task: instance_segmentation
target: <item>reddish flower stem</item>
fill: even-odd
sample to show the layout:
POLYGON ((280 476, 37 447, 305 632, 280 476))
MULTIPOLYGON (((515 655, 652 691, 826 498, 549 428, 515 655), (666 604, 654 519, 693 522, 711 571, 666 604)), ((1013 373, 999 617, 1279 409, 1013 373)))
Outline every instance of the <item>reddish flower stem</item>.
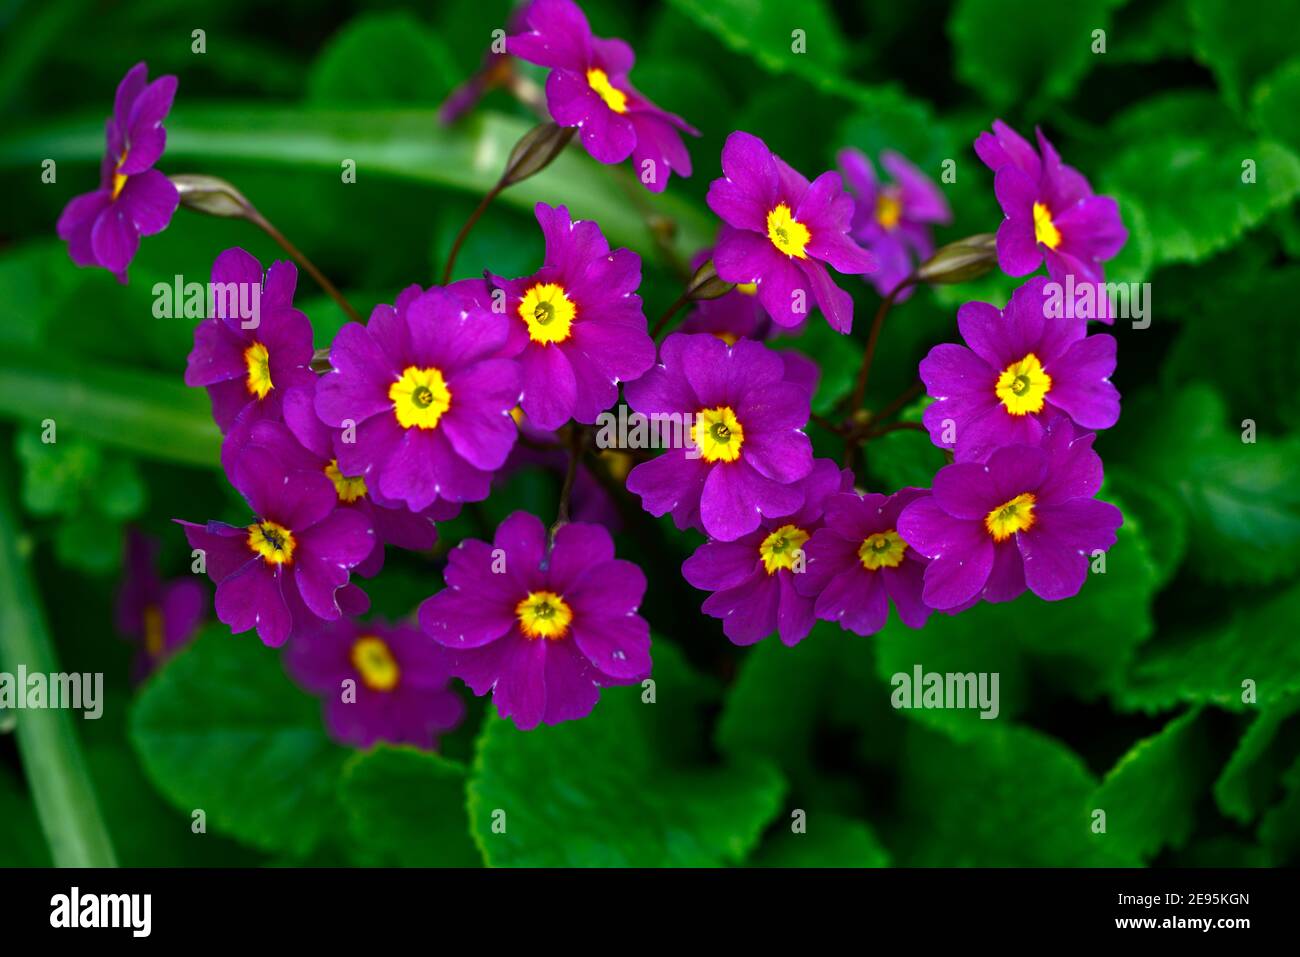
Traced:
POLYGON ((247 215, 248 219, 260 228, 286 252, 299 266, 305 270, 328 295, 332 298, 352 321, 359 323, 363 321, 339 291, 314 264, 259 212, 251 209, 247 215))

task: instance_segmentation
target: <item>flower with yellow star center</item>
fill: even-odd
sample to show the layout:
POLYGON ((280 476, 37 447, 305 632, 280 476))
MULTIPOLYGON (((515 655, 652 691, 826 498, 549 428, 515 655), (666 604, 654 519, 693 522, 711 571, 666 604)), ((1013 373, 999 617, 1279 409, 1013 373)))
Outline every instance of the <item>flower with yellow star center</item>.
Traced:
POLYGON ((744 439, 744 431, 733 410, 726 405, 699 411, 691 431, 692 441, 700 451, 700 456, 707 462, 723 461, 730 462, 738 460, 744 439))
POLYGON ((530 593, 516 605, 515 611, 522 634, 529 639, 543 638, 556 641, 564 637, 573 618, 572 610, 559 594, 544 590, 530 593))
POLYGON ((877 197, 875 216, 879 225, 887 231, 893 230, 901 220, 902 210, 902 205, 898 197, 891 192, 883 191, 877 197))
POLYGON ((296 543, 292 531, 279 524, 268 520, 248 526, 247 544, 251 550, 262 557, 270 565, 291 564, 296 543))
POLYGON ((338 466, 337 459, 331 459, 324 472, 334 485, 339 501, 345 503, 351 503, 364 497, 367 493, 367 488, 364 477, 350 477, 344 476, 338 466))
POLYGON ((269 368, 269 350, 261 343, 256 341, 243 352, 247 368, 246 384, 247 392, 259 399, 264 399, 274 387, 269 368))
POLYGON ((995 393, 1009 414, 1018 416, 1042 411, 1045 403, 1045 396, 1051 391, 1052 379, 1034 353, 1029 353, 1022 359, 1009 365, 999 376, 995 386, 995 393))
POLYGON ((598 68, 591 68, 586 71, 586 78, 590 88, 597 93, 608 107, 615 112, 621 114, 627 111, 627 94, 613 86, 605 71, 598 68))
POLYGON ((400 668, 386 642, 374 635, 365 635, 358 638, 351 649, 350 660, 366 686, 374 691, 387 692, 393 690, 400 680, 400 668))
POLYGON ((780 527, 767 536, 760 545, 759 550, 766 572, 771 575, 783 568, 793 570, 802 557, 802 547, 810 537, 809 533, 792 524, 787 524, 780 527))
POLYGON ((893 568, 902 564, 908 546, 894 528, 885 531, 871 534, 864 540, 858 550, 858 556, 864 568, 870 571, 886 568, 893 568))
POLYGON ((1036 241, 1054 250, 1060 245, 1062 238, 1060 233, 1053 221, 1050 211, 1045 204, 1036 202, 1033 206, 1033 217, 1036 241))
POLYGON ((811 239, 811 234, 806 226, 794 219, 789 206, 781 202, 767 214, 766 222, 769 239, 778 250, 787 255, 802 259, 807 258, 805 250, 811 239))
POLYGON ((576 314, 576 304, 570 299, 562 286, 555 283, 539 283, 530 288, 521 300, 518 310, 520 316, 526 324, 531 342, 542 344, 563 342, 570 337, 572 324, 576 314))
POLYGON ((420 368, 411 365, 404 370, 401 377, 391 385, 388 394, 394 405, 394 412, 399 425, 404 428, 434 429, 442 416, 450 407, 452 397, 441 371, 434 367, 420 368))
POLYGON ((1037 497, 1032 493, 1027 492, 1021 494, 990 511, 985 517, 985 526, 995 542, 1003 542, 1014 534, 1030 529, 1035 522, 1034 510, 1037 497))

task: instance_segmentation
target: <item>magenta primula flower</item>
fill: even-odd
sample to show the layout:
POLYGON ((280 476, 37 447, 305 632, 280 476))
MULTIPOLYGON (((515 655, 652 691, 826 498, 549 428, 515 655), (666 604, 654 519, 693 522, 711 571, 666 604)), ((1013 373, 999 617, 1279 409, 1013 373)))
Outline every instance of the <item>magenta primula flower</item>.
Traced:
POLYGON ((499 715, 511 718, 521 730, 587 716, 598 700, 601 687, 628 684, 644 679, 651 673, 650 626, 637 612, 646 588, 646 577, 635 564, 615 558, 612 537, 602 526, 573 522, 560 527, 548 551, 546 527, 533 514, 515 512, 499 525, 492 543, 466 539, 451 552, 444 575, 447 586, 419 606, 420 627, 436 642, 454 652, 451 670, 479 696, 491 691, 499 715))
POLYGON ((647 416, 671 416, 664 422, 680 422, 688 442, 632 469, 626 488, 641 497, 644 509, 657 516, 670 513, 679 528, 698 527, 715 540, 732 541, 757 529, 762 518, 790 515, 803 505, 803 491, 796 483, 812 471, 812 445, 802 430, 810 415, 810 393, 806 385, 786 380, 786 367, 778 353, 748 339, 731 346, 713 336, 675 333, 662 343, 660 364, 624 388, 627 402, 635 411, 647 416))
POLYGON ((800 482, 805 503, 791 516, 764 519, 757 530, 731 542, 711 540, 700 547, 682 566, 683 576, 694 587, 714 593, 701 606, 706 614, 722 620, 724 633, 736 645, 750 645, 775 632, 783 643, 791 647, 806 637, 814 625, 814 596, 796 585, 806 575, 807 562, 803 547, 820 526, 825 506, 834 494, 853 488, 853 474, 839 469, 829 459, 818 459, 807 477, 800 482))
POLYGON ((194 346, 188 357, 184 381, 190 386, 207 387, 215 421, 225 434, 239 421, 248 424, 263 418, 280 419, 282 396, 292 388, 313 385, 317 375, 310 368, 313 351, 311 324, 304 314, 292 306, 298 270, 290 261, 276 261, 264 274, 259 260, 238 247, 223 251, 214 262, 211 273, 212 297, 219 315, 205 319, 195 329, 194 346))
POLYGON ((78 266, 100 266, 115 274, 120 282, 126 282, 126 271, 139 246, 140 236, 154 235, 167 227, 179 204, 179 192, 166 175, 153 168, 165 149, 166 133, 162 125, 172 105, 177 86, 177 77, 166 75, 148 83, 146 63, 140 62, 130 69, 117 87, 113 112, 106 122, 106 154, 101 165, 101 184, 98 190, 75 197, 66 206, 57 223, 58 236, 68 243, 70 257, 78 266))
POLYGON ((279 647, 294 631, 347 614, 360 614, 369 606, 365 594, 349 582, 351 570, 367 558, 374 546, 374 533, 367 519, 360 511, 336 508, 338 497, 331 481, 323 473, 293 468, 291 450, 249 445, 236 457, 230 481, 248 503, 256 518, 244 527, 212 521, 203 526, 179 520, 192 548, 203 550, 208 574, 217 585, 215 605, 218 618, 237 634, 255 627, 262 642, 279 647))
POLYGON ((931 560, 924 573, 923 601, 935 609, 953 609, 980 598, 992 602, 1010 601, 1028 589, 1049 602, 1074 596, 1083 585, 1094 552, 1109 550, 1124 519, 1116 506, 1094 499, 1103 479, 1102 462, 1093 448, 1094 433, 1077 433, 1064 416, 1057 416, 1048 427, 1041 446, 1013 445, 996 450, 986 464, 962 463, 947 465, 936 474, 931 493, 908 504, 898 519, 898 531, 906 543, 931 560))
POLYGON ((364 479, 369 490, 385 502, 401 502, 415 512, 423 511, 437 501, 460 502, 482 500, 488 494, 492 472, 503 464, 518 434, 510 413, 519 400, 519 376, 516 362, 498 357, 508 337, 508 319, 485 308, 459 288, 432 288, 426 292, 413 285, 399 295, 394 306, 376 305, 368 325, 349 323, 336 335, 329 354, 333 369, 318 382, 314 408, 326 425, 344 430, 334 449, 343 474, 364 479))
POLYGON ((1116 366, 1116 340, 1108 334, 1088 335, 1084 318, 1047 318, 1044 314, 1046 276, 1033 278, 1014 292, 1005 311, 983 302, 965 303, 958 311, 958 327, 967 345, 943 344, 934 347, 919 366, 920 375, 935 402, 927 407, 922 418, 935 445, 954 449, 957 461, 982 461, 997 448, 1011 444, 1038 445, 1046 418, 1062 412, 1083 429, 1103 429, 1114 425, 1120 413, 1120 396, 1109 378, 1116 366))
POLYGON ((759 300, 777 325, 795 328, 806 319, 809 306, 816 304, 834 329, 845 334, 851 329, 853 306, 851 297, 836 286, 827 270, 827 264, 844 274, 864 274, 875 270, 874 259, 848 236, 855 205, 843 188, 838 173, 826 172, 811 183, 769 150, 764 141, 748 133, 736 131, 729 135, 722 153, 723 178, 712 181, 706 198, 710 207, 724 222, 714 254, 715 269, 723 281, 756 284, 759 300))
POLYGON ((190 576, 163 582, 157 571, 158 541, 132 529, 128 535, 124 579, 118 594, 115 615, 117 632, 136 640, 139 645, 131 670, 133 680, 141 681, 194 636, 195 631, 206 615, 209 601, 206 587, 190 576))
POLYGON ((440 736, 456 727, 464 717, 465 703, 450 686, 450 655, 412 625, 391 625, 378 621, 364 623, 354 619, 325 623, 301 633, 296 633, 285 649, 284 666, 296 683, 322 699, 326 726, 334 740, 359 748, 368 748, 378 742, 409 745, 428 750, 436 749, 440 736))
MULTIPOLYGON (((896 152, 885 150, 880 154, 880 164, 893 180, 887 184, 878 181, 870 161, 859 149, 847 148, 839 153, 837 159, 855 199, 851 236, 873 256, 879 268, 867 277, 879 294, 885 296, 910 275, 915 266, 931 257, 934 251, 932 225, 947 225, 952 219, 949 205, 941 190, 913 164, 896 152)), ((895 298, 899 303, 907 299, 913 290, 909 286, 895 298)))
POLYGON ((581 9, 571 0, 535 0, 524 16, 530 31, 507 37, 507 52, 519 58, 552 69, 546 81, 548 109, 560 126, 580 128, 583 146, 598 162, 616 164, 632 157, 639 180, 652 192, 663 192, 673 171, 689 177, 692 164, 680 133, 700 134, 680 117, 662 110, 633 87, 627 75, 634 64, 634 53, 625 41, 595 37, 581 9))
POLYGON ((864 636, 878 632, 886 624, 891 600, 902 622, 910 628, 922 628, 932 611, 922 602, 923 574, 928 560, 905 542, 896 530, 900 513, 908 504, 926 494, 926 490, 907 487, 891 495, 847 491, 830 497, 826 503, 822 527, 818 528, 804 547, 806 566, 804 573, 795 577, 794 584, 799 594, 815 600, 815 617, 839 623, 842 629, 864 636))
POLYGON ((982 132, 974 143, 979 158, 995 173, 994 191, 1006 217, 996 233, 999 267, 1011 277, 1031 274, 1045 258, 1049 274, 1059 283, 1072 274, 1077 280, 1098 281, 1103 279, 1102 261, 1115 257, 1128 238, 1114 198, 1095 195, 1085 176, 1065 164, 1041 130, 1037 130, 1038 150, 1002 121, 996 120, 992 132, 982 132))
POLYGON ((545 238, 546 250, 543 268, 529 277, 508 280, 493 276, 493 283, 505 292, 509 332, 503 354, 518 358, 522 382, 522 408, 536 427, 552 432, 571 418, 589 425, 618 399, 618 382, 636 379, 655 363, 655 346, 648 334, 640 296, 635 293, 641 281, 640 257, 625 248, 611 251, 596 222, 571 222, 567 208, 538 203, 534 211, 545 238))

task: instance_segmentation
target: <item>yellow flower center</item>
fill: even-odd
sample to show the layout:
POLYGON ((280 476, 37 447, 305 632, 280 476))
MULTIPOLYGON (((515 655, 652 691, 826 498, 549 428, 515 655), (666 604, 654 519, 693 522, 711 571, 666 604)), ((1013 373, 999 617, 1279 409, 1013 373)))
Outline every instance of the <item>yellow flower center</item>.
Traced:
POLYGON ((367 634, 357 639, 352 648, 350 656, 352 664, 359 674, 364 684, 372 690, 383 692, 392 691, 397 685, 400 678, 400 669, 387 643, 377 636, 367 634))
POLYGON ((1034 510, 1036 495, 1027 492, 1019 495, 989 512, 984 520, 986 528, 996 542, 1004 541, 1014 534, 1031 528, 1035 521, 1034 510))
POLYGON ((400 379, 393 383, 389 390, 389 398, 394 402, 394 411, 399 425, 406 428, 434 429, 451 404, 451 394, 440 371, 435 367, 421 368, 410 366, 405 369, 400 379))
POLYGON ((802 259, 806 257, 805 249, 811 238, 810 232, 805 225, 795 220, 790 209, 785 203, 781 203, 768 213, 766 221, 769 239, 778 250, 787 255, 802 259))
POLYGON ((892 192, 882 191, 877 198, 875 215, 878 223, 887 231, 895 228, 901 219, 902 205, 900 201, 892 192))
POLYGON ((1055 227, 1048 207, 1042 203, 1035 203, 1032 210, 1034 223, 1036 241, 1054 250, 1060 243, 1062 238, 1059 230, 1055 227))
POLYGON ((121 166, 125 163, 127 156, 127 150, 123 149, 115 168, 112 182, 111 201, 115 201, 121 193, 127 181, 128 176, 119 172, 121 166))
POLYGON ((868 570, 873 571, 882 568, 891 568, 899 566, 903 561, 908 546, 894 529, 869 535, 863 542, 858 551, 858 555, 863 566, 868 570))
POLYGON ((262 556, 267 563, 272 565, 291 564, 295 543, 292 531, 274 522, 264 521, 247 527, 248 531, 247 543, 252 551, 262 556))
POLYGON ((337 459, 332 459, 323 471, 334 485, 339 500, 344 503, 351 503, 367 495, 367 488, 364 477, 347 477, 342 474, 337 463, 337 459))
POLYGON ((720 406, 715 408, 703 410, 697 414, 691 433, 694 444, 699 448, 701 456, 706 462, 722 461, 731 462, 739 459, 744 439, 743 428, 730 407, 720 406))
POLYGON ((530 593, 516 605, 515 611, 521 630, 525 637, 532 639, 541 638, 556 640, 564 637, 573 618, 572 610, 560 596, 552 592, 544 590, 530 593))
POLYGON ((262 343, 256 341, 244 351, 247 369, 246 386, 249 393, 259 399, 264 399, 269 392, 274 388, 269 368, 269 353, 267 349, 262 343))
POLYGON ((590 88, 598 94, 609 108, 619 114, 625 113, 627 108, 627 97, 625 93, 612 85, 605 71, 597 68, 592 68, 587 70, 586 77, 590 88))
POLYGON ((791 524, 786 524, 769 534, 760 545, 759 550, 766 571, 770 575, 783 568, 792 570, 802 554, 802 547, 810 537, 809 533, 791 524))
POLYGON ((747 283, 740 283, 736 284, 735 289, 740 292, 751 297, 757 295, 757 283, 753 282, 749 282, 747 283))
POLYGON ((1052 386, 1051 376, 1045 372, 1041 363, 1034 353, 1029 353, 1022 359, 1009 365, 999 376, 994 391, 1010 415, 1021 415, 1040 412, 1045 405, 1045 398, 1052 386))
POLYGON ((164 620, 160 608, 156 605, 148 605, 143 612, 144 641, 146 653, 152 658, 158 658, 164 649, 164 620))
POLYGON ((576 306, 559 284, 547 283, 536 285, 529 289, 520 303, 519 314, 527 326, 530 339, 536 343, 544 344, 564 341, 570 337, 572 323, 576 314, 576 306))

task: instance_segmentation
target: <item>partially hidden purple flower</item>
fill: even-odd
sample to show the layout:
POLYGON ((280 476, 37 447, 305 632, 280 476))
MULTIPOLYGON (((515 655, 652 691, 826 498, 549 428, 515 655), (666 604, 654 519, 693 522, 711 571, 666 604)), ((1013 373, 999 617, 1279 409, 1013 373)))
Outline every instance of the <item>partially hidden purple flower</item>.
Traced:
POLYGON ((1104 278, 1101 263, 1117 255, 1129 236, 1122 222, 1116 201, 1111 197, 1095 195, 1083 174, 1062 163, 1060 156, 1041 131, 1037 129, 1038 150, 1001 120, 996 120, 992 132, 982 132, 973 145, 980 159, 995 173, 994 190, 1006 218, 998 229, 996 242, 999 266, 1007 275, 1022 276, 1033 272, 1045 258, 1050 276, 1059 283, 1072 274, 1078 280, 1099 281, 1104 278))
POLYGON ((548 431, 557 429, 571 418, 588 425, 617 400, 619 382, 637 378, 655 363, 655 346, 648 334, 641 298, 636 292, 641 280, 640 257, 625 248, 612 251, 596 223, 588 221, 571 222, 567 208, 538 203, 535 212, 547 245, 543 267, 533 275, 519 279, 492 278, 505 295, 509 330, 503 354, 518 358, 522 382, 522 408, 534 425, 548 431))
POLYGON ((923 489, 905 488, 891 495, 847 491, 830 497, 826 504, 823 522, 804 547, 807 569, 794 579, 797 592, 815 601, 815 617, 839 623, 842 629, 864 636, 879 632, 886 624, 891 600, 902 622, 910 628, 922 628, 932 611, 922 601, 923 575, 928 560, 905 542, 897 531, 899 515, 908 504, 926 494, 923 489))
POLYGON ((534 515, 516 511, 499 525, 492 543, 467 539, 451 551, 445 573, 446 587, 419 606, 420 627, 436 642, 454 652, 450 670, 480 696, 491 691, 497 711, 523 730, 587 716, 596 704, 602 687, 629 684, 643 679, 651 673, 649 625, 637 612, 646 587, 646 577, 635 564, 615 558, 612 537, 602 526, 573 522, 560 527, 548 552, 546 527, 534 515))
MULTIPOLYGON (((880 164, 892 178, 891 182, 879 182, 869 159, 859 149, 847 148, 839 152, 838 159, 856 203, 852 223, 851 236, 875 258, 879 268, 867 277, 880 295, 887 295, 911 274, 916 265, 930 258, 934 250, 932 226, 949 224, 952 218, 950 207, 941 190, 913 164, 897 152, 886 150, 880 154, 880 164)), ((914 291, 909 286, 895 298, 903 302, 914 291)))
MULTIPOLYGON (((437 115, 440 123, 449 125, 473 108, 491 90, 507 85, 514 76, 514 60, 507 52, 496 50, 496 37, 484 56, 478 70, 454 90, 439 107, 437 115)), ((507 22, 506 33, 517 33, 523 29, 530 4, 526 2, 512 11, 507 22)))
POLYGON ((158 574, 158 541, 132 529, 128 535, 124 579, 117 597, 115 619, 117 632, 138 641, 138 650, 132 665, 132 678, 136 681, 143 680, 174 652, 189 641, 206 615, 209 601, 206 587, 192 578, 186 577, 164 582, 158 574))
POLYGON ((391 625, 378 621, 366 623, 354 619, 325 623, 294 636, 285 649, 284 668, 301 687, 322 698, 326 726, 335 741, 365 749, 380 741, 434 750, 441 735, 455 728, 463 718, 466 706, 460 696, 450 687, 449 654, 412 625, 391 625))
MULTIPOLYGON (((781 335, 793 335, 802 331, 804 322, 793 328, 784 328, 775 325, 759 300, 757 283, 739 283, 730 291, 717 298, 698 301, 682 323, 678 331, 693 333, 712 333, 732 345, 741 337, 762 341, 781 335)), ((691 261, 691 270, 696 270, 714 256, 714 248, 708 248, 697 254, 691 261)))
POLYGON ((115 274, 120 282, 126 283, 126 271, 139 246, 140 236, 154 235, 167 227, 179 204, 179 192, 165 174, 153 168, 165 149, 166 133, 162 124, 172 105, 177 87, 177 77, 168 75, 148 83, 146 63, 140 62, 130 69, 117 87, 113 112, 106 122, 106 153, 101 165, 101 186, 95 191, 75 197, 66 206, 57 223, 58 236, 68 243, 70 257, 79 266, 99 266, 115 274))
POLYGON ((1116 340, 1108 334, 1086 335, 1086 319, 1045 316, 1047 277, 1039 276, 1017 288, 1004 311, 982 301, 963 304, 958 311, 958 327, 967 345, 943 344, 934 347, 919 366, 920 375, 935 402, 927 407, 922 418, 935 445, 953 449, 957 461, 982 461, 997 448, 1011 444, 1037 445, 1043 434, 1045 419, 1062 412, 1084 430, 1109 428, 1119 419, 1120 395, 1109 379, 1116 366, 1116 340))
POLYGON ((324 424, 343 431, 335 443, 338 465, 345 475, 364 478, 368 489, 384 502, 403 502, 411 511, 422 512, 437 501, 460 502, 483 500, 488 494, 492 472, 504 464, 518 433, 510 414, 520 398, 517 363, 499 357, 508 335, 507 318, 482 307, 469 285, 444 288, 407 287, 392 306, 376 305, 368 324, 347 323, 334 339, 329 359, 333 368, 318 382, 314 406, 324 424))
POLYGON ((992 602, 1010 601, 1028 589, 1044 600, 1053 601, 1071 597, 1081 590, 1094 552, 1109 550, 1124 519, 1117 507, 1094 498, 1103 480, 1102 462, 1093 448, 1094 433, 1078 433, 1064 416, 1058 416, 1046 431, 1041 446, 1013 445, 996 450, 985 464, 959 463, 948 465, 936 473, 931 493, 908 504, 899 518, 898 530, 907 544, 931 560, 924 573, 923 601, 931 607, 945 611, 981 599, 992 602))
POLYGON ((679 424, 684 444, 636 466, 627 477, 627 489, 642 498, 643 507, 655 516, 671 513, 678 528, 699 527, 712 538, 730 542, 757 529, 762 519, 791 515, 803 505, 803 490, 797 483, 813 470, 812 445, 802 430, 810 415, 810 392, 805 384, 786 380, 786 366, 778 353, 756 342, 741 339, 732 347, 714 336, 674 333, 662 343, 660 364, 624 388, 627 402, 637 412, 668 425, 679 424))
POLYGON ((201 321, 195 330, 194 346, 187 359, 186 385, 207 388, 215 421, 225 434, 239 421, 250 423, 265 418, 280 419, 282 396, 292 388, 313 385, 317 375, 310 368, 313 353, 312 328, 306 316, 293 306, 297 269, 290 261, 274 261, 264 276, 260 262, 242 248, 225 249, 214 261, 211 274, 212 303, 218 314, 201 321))
POLYGON ((700 134, 680 117, 664 111, 634 88, 627 76, 636 59, 630 46, 622 40, 595 37, 582 10, 571 0, 535 0, 524 15, 530 31, 507 37, 507 52, 522 59, 552 69, 546 81, 547 104, 553 119, 561 126, 579 128, 583 145, 598 162, 616 165, 631 156, 639 179, 651 192, 663 192, 673 172, 689 177, 692 164, 680 133, 700 134))
POLYGON ((854 477, 827 459, 817 459, 809 475, 800 482, 805 502, 796 513, 782 518, 764 518, 757 530, 732 541, 711 540, 700 546, 682 566, 683 577, 694 587, 714 593, 701 606, 706 614, 722 620, 724 633, 736 645, 750 645, 775 632, 786 646, 794 646, 809 634, 815 621, 815 596, 798 586, 808 567, 804 546, 819 529, 826 503, 837 493, 851 489, 854 477))
POLYGON ((875 261, 848 236, 854 211, 853 198, 844 191, 839 174, 826 171, 811 183, 772 152, 761 139, 741 131, 730 133, 722 153, 723 178, 712 181, 706 198, 710 207, 724 222, 713 257, 718 275, 726 282, 757 283, 758 299, 777 325, 796 328, 806 319, 809 306, 816 304, 832 327, 843 334, 851 330, 853 299, 833 282, 826 266, 848 275, 874 272, 875 261))
POLYGON ((361 614, 368 606, 368 598, 349 581, 351 570, 367 558, 374 548, 374 534, 367 517, 357 510, 338 508, 335 487, 322 472, 293 468, 293 450, 248 444, 238 455, 229 479, 251 507, 254 521, 243 527, 212 521, 202 525, 179 520, 193 549, 202 549, 208 575, 217 585, 215 605, 218 618, 237 634, 255 627, 261 640, 269 646, 281 646, 292 632, 348 614, 361 614))

